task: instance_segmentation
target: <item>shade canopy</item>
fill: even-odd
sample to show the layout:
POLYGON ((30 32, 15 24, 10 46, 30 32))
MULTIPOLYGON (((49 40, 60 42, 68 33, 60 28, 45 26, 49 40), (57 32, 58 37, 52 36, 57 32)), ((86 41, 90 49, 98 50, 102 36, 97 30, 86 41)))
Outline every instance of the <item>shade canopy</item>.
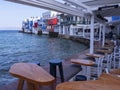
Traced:
POLYGON ((91 14, 93 14, 95 18, 96 21, 101 22, 103 23, 107 21, 107 20, 104 19, 104 17, 117 16, 119 16, 120 14, 120 9, 119 4, 120 6, 120 0, 4 0, 7 1, 23 4, 33 6, 35 7, 47 9, 57 11, 63 13, 69 14, 77 16, 91 16, 91 14), (113 5, 115 6, 116 4, 116 7, 112 7, 113 5))

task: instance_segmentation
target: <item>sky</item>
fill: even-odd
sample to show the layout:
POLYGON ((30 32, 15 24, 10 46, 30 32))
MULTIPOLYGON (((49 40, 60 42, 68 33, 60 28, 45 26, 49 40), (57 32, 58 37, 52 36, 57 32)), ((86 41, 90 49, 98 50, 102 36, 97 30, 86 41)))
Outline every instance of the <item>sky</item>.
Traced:
POLYGON ((2 0, 0 0, 0 30, 12 30, 12 29, 16 30, 17 29, 21 29, 22 23, 22 21, 26 18, 34 16, 37 17, 35 16, 39 16, 41 17, 43 12, 46 12, 47 10, 35 7, 24 5, 16 3, 6 1, 2 0))

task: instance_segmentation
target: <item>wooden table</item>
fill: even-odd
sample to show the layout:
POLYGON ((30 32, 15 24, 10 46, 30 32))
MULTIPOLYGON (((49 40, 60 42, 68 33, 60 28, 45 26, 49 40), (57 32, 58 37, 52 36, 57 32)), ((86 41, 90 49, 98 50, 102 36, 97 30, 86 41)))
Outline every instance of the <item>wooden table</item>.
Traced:
POLYGON ((68 82, 57 85, 56 90, 120 90, 120 78, 118 77, 107 74, 102 74, 98 80, 83 81, 80 81, 68 82))
POLYGON ((24 82, 25 81, 26 81, 28 86, 27 89, 30 90, 39 90, 39 85, 46 85, 53 84, 55 80, 56 79, 52 76, 41 67, 35 64, 27 63, 14 63, 16 64, 12 65, 9 71, 11 75, 13 75, 15 77, 19 78, 19 82, 18 85, 17 90, 22 90, 24 82))
POLYGON ((96 63, 90 60, 82 59, 71 59, 72 64, 73 63, 82 65, 87 66, 91 66, 95 64, 96 63))
POLYGON ((103 47, 109 47, 113 48, 115 45, 106 45, 103 47))
POLYGON ((112 52, 111 48, 110 50, 105 50, 99 49, 95 51, 97 52, 107 54, 105 53, 110 54, 112 53, 112 52))
POLYGON ((104 56, 105 55, 98 54, 94 54, 86 53, 86 56, 94 58, 103 58, 104 56))
POLYGON ((105 50, 112 49, 114 48, 114 46, 109 46, 111 47, 105 46, 100 48, 103 49, 107 49, 105 50))
POLYGON ((86 53, 86 56, 90 57, 95 59, 95 63, 97 64, 97 74, 99 77, 102 72, 102 68, 103 58, 106 56, 104 55, 98 54, 94 54, 86 53))
POLYGON ((86 75, 87 76, 87 80, 90 80, 90 67, 88 66, 92 66, 96 63, 90 60, 82 59, 71 59, 71 62, 77 64, 82 65, 87 67, 83 68, 85 67, 82 68, 86 71, 84 71, 84 75, 86 75))
POLYGON ((112 51, 114 50, 110 49, 106 50, 98 49, 100 50, 96 50, 96 52, 103 53, 105 55, 105 59, 103 61, 107 62, 106 65, 107 68, 110 69, 111 69, 112 56, 112 51))

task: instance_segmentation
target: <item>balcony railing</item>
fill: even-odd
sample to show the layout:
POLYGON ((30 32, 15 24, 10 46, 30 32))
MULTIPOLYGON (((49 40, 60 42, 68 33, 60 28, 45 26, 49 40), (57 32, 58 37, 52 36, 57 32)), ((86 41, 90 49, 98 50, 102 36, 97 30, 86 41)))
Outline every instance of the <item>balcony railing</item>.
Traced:
POLYGON ((90 24, 90 22, 80 21, 63 21, 59 23, 62 25, 69 25, 74 24, 72 25, 81 24, 90 24))

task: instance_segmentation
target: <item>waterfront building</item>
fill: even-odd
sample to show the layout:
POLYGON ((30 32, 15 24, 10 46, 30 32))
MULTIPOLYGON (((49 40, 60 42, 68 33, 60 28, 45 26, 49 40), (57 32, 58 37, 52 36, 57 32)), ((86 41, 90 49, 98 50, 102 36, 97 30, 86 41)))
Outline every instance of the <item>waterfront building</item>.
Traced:
MULTIPOLYGON (((58 23, 58 18, 56 16, 55 18, 51 18, 47 19, 46 23, 47 21, 47 30, 50 32, 55 32, 55 27, 58 23)), ((56 30, 56 32, 57 32, 57 31, 56 30)))
POLYGON ((29 18, 25 19, 22 21, 22 32, 24 32, 31 33, 32 31, 32 23, 31 19, 27 19, 29 18))
MULTIPOLYGON (((89 39, 90 37, 90 18, 84 17, 75 16, 66 14, 59 14, 58 17, 59 20, 57 21, 59 21, 57 26, 56 27, 59 31, 59 33, 60 35, 75 36, 89 39)), ((100 28, 100 24, 99 23, 95 23, 94 26, 95 27, 94 30, 94 35, 96 39, 100 40, 99 36, 100 30, 99 32, 100 28)))
POLYGON ((59 17, 59 33, 65 35, 77 35, 77 32, 80 30, 77 29, 80 24, 81 26, 84 25, 82 26, 87 25, 88 25, 90 21, 86 18, 82 17, 76 16, 65 14, 61 14, 57 17, 59 17))
POLYGON ((41 20, 36 21, 38 22, 38 25, 39 31, 46 32, 47 30, 46 29, 47 27, 45 18, 44 20, 42 16, 40 19, 41 20))
POLYGON ((48 11, 42 14, 42 15, 46 22, 46 30, 49 34, 51 37, 51 35, 57 37, 58 35, 58 29, 57 31, 56 27, 58 23, 58 19, 57 16, 58 12, 52 11, 48 11))
POLYGON ((27 19, 23 20, 22 25, 22 32, 31 33, 37 34, 42 31, 43 32, 48 33, 46 32, 53 31, 54 31, 54 27, 57 23, 57 19, 56 15, 57 17, 57 12, 53 11, 48 11, 44 13, 43 13, 41 18, 39 17, 35 17, 25 18, 27 19))
POLYGON ((43 19, 55 18, 58 13, 58 12, 53 11, 49 10, 50 11, 47 11, 43 13, 42 14, 43 19))
POLYGON ((38 34, 38 29, 39 31, 38 24, 38 20, 40 20, 40 17, 36 17, 31 20, 33 20, 33 24, 32 33, 37 34, 38 34))
POLYGON ((41 17, 42 18, 38 17, 40 18, 35 18, 34 21, 33 30, 31 31, 35 34, 39 34, 39 35, 43 33, 41 32, 46 32, 46 23, 45 19, 41 17))
POLYGON ((27 18, 23 20, 22 25, 22 32, 30 33, 34 33, 37 34, 39 30, 41 30, 39 26, 38 22, 40 19, 40 17, 29 17, 31 18, 27 18))
MULTIPOLYGON (((50 34, 53 33, 52 35, 58 36, 59 33, 59 35, 70 36, 75 36, 89 39, 90 37, 90 18, 77 16, 67 14, 63 14, 56 12, 52 11, 48 11, 44 13, 43 13, 41 18, 39 17, 32 17, 24 20, 22 26, 22 27, 24 31, 24 32, 37 34, 41 32, 45 32, 50 34)), ((100 28, 100 24, 96 23, 94 25, 95 28, 94 31, 95 40, 101 40, 101 38, 100 33, 101 35, 100 28)))

